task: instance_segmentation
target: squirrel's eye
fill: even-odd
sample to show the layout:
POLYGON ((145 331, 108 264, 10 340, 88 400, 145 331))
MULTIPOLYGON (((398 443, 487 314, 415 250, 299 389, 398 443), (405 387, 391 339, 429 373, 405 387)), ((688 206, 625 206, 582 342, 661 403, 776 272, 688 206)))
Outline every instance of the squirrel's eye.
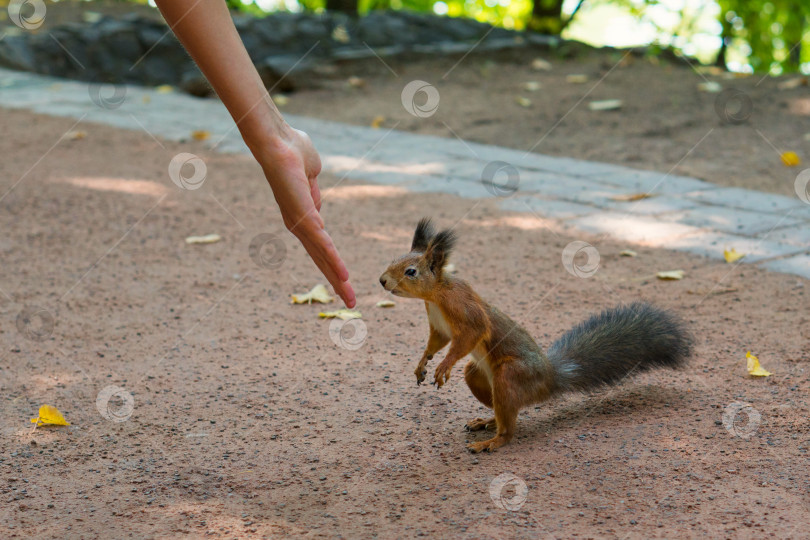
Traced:
POLYGON ((415 277, 417 274, 417 269, 414 267, 410 267, 405 270, 404 274, 409 277, 415 277))

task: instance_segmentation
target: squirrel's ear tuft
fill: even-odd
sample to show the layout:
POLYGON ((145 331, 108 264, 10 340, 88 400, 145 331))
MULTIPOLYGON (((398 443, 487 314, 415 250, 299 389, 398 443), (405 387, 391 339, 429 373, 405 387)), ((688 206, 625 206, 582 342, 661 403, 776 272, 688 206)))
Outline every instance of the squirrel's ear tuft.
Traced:
POLYGON ((431 221, 430 218, 422 218, 418 224, 412 242, 411 251, 417 251, 422 252, 426 251, 431 240, 435 235, 435 230, 431 221))
POLYGON ((446 264, 450 255, 456 244, 457 237, 453 231, 448 229, 440 232, 433 237, 428 246, 425 255, 434 274, 440 275, 443 268, 446 264))

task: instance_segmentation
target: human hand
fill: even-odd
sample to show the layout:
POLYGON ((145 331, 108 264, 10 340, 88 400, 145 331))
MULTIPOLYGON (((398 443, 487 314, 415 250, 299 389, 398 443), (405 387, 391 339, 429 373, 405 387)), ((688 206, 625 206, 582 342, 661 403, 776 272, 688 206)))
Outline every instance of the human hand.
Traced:
POLYGON ((317 177, 321 170, 320 158, 307 134, 302 131, 289 128, 281 138, 254 150, 254 154, 257 158, 271 187, 282 214, 285 226, 294 234, 348 308, 353 308, 356 303, 354 291, 348 280, 348 271, 325 227, 325 223, 320 214, 321 200, 317 177))

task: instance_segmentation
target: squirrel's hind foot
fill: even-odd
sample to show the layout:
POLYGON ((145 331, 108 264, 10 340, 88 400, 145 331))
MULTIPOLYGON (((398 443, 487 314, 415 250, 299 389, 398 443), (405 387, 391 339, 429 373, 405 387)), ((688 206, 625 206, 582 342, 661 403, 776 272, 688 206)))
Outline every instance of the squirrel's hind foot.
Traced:
POLYGON ((477 418, 470 421, 465 424, 465 429, 468 431, 476 431, 485 429, 489 430, 494 429, 497 425, 494 417, 489 419, 477 418))

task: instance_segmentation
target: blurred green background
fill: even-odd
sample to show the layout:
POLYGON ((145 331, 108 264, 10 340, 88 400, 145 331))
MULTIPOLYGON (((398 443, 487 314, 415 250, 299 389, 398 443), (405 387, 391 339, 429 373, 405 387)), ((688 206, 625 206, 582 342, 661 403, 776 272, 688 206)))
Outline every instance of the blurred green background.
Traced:
POLYGON ((407 10, 470 18, 511 29, 530 29, 545 33, 556 34, 597 46, 651 46, 671 49, 709 64, 715 64, 739 72, 761 72, 776 75, 786 72, 810 73, 810 0, 468 0, 227 0, 232 9, 249 12, 257 15, 278 10, 297 11, 317 11, 327 9, 362 15, 376 9, 407 10))
MULTIPOLYGON (((666 49, 738 72, 780 74, 790 72, 810 73, 810 0, 464 0, 225 0, 232 10, 256 16, 262 16, 278 11, 301 12, 339 11, 355 16, 362 16, 373 10, 401 10, 469 18, 514 30, 529 29, 587 43, 591 45, 620 47, 649 46, 652 52, 666 49)), ((120 0, 146 4, 154 5, 153 0, 120 0)))

